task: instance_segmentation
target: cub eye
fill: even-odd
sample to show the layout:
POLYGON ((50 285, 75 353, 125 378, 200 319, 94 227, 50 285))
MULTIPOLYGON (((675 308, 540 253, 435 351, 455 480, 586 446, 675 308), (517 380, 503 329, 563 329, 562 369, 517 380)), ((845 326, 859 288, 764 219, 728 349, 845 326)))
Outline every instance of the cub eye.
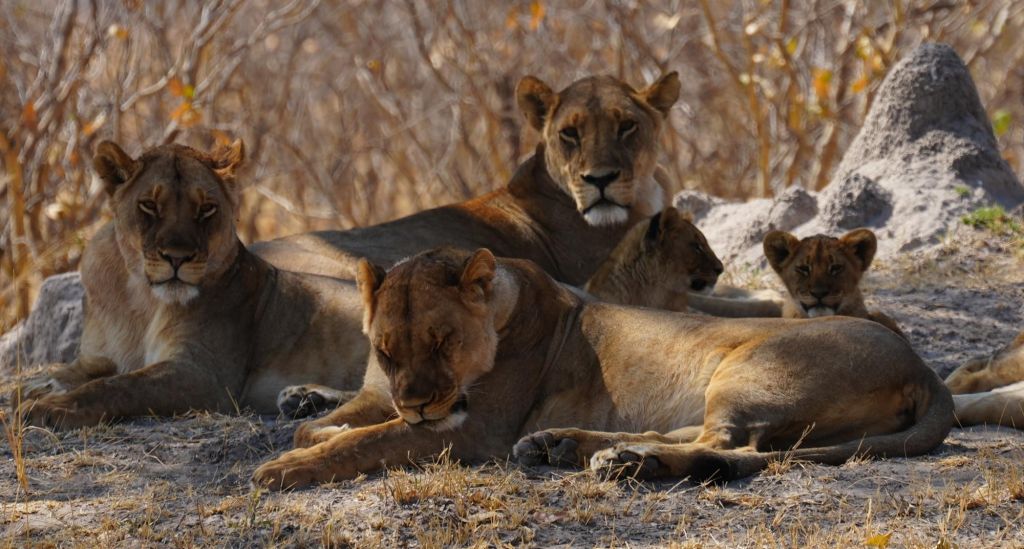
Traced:
POLYGON ((842 264, 831 264, 828 270, 829 274, 833 275, 837 275, 843 271, 844 267, 842 264))
POLYGON ((139 209, 146 214, 153 217, 156 217, 158 212, 157 204, 151 200, 143 200, 138 203, 139 209))
POLYGON ((621 122, 619 126, 618 133, 620 139, 624 139, 636 131, 637 125, 634 121, 630 120, 626 120, 621 122))
POLYGON ((569 144, 575 145, 579 140, 579 135, 577 129, 573 127, 566 127, 559 131, 559 137, 564 141, 569 144))
POLYGON ((810 268, 808 266, 804 265, 800 265, 795 268, 795 270, 799 276, 809 276, 810 272, 810 268))
POLYGON ((218 209, 217 205, 208 203, 199 207, 198 216, 201 219, 206 219, 210 217, 216 213, 218 209))

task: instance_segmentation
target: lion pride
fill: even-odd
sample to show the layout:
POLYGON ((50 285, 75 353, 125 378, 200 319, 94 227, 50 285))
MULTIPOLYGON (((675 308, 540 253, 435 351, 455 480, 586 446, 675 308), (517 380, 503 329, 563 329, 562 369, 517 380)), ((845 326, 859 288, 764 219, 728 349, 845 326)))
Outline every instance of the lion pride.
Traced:
POLYGON ((278 489, 344 479, 437 454, 449 445, 454 458, 467 461, 506 457, 513 451, 520 461, 632 469, 643 476, 739 477, 751 475, 782 455, 837 465, 855 455, 906 456, 924 454, 942 442, 952 425, 953 403, 948 390, 902 338, 876 323, 847 316, 812 320, 764 319, 720 319, 605 304, 589 300, 561 285, 530 261, 496 258, 486 249, 470 252, 446 249, 425 252, 386 271, 364 260, 357 280, 365 304, 364 328, 372 348, 366 378, 358 396, 322 420, 308 423, 296 432, 297 448, 257 468, 254 483, 278 489))

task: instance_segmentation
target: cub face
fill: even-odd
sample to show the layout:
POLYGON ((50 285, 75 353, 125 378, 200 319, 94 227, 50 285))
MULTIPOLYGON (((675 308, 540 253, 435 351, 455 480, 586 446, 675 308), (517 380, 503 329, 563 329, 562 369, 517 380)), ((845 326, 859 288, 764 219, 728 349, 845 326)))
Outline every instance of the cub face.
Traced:
POLYGON ((181 145, 166 145, 148 151, 135 160, 112 142, 106 141, 99 144, 94 159, 94 168, 104 183, 111 200, 118 245, 129 272, 145 281, 158 299, 168 303, 186 304, 198 296, 202 287, 215 279, 229 267, 236 256, 239 245, 233 224, 238 205, 238 193, 235 182, 235 171, 242 161, 244 151, 241 140, 208 154, 181 145))
POLYGON ((540 132, 545 143, 545 162, 550 175, 573 199, 580 213, 590 225, 613 225, 626 222, 632 210, 643 216, 650 216, 660 210, 664 200, 663 190, 653 179, 660 132, 669 110, 678 99, 680 88, 677 72, 669 72, 645 89, 638 91, 618 79, 608 76, 589 77, 577 81, 558 93, 534 76, 524 77, 517 86, 517 101, 529 123, 540 132))
POLYGON ((779 231, 772 231, 766 235, 763 244, 764 252, 771 266, 783 281, 790 295, 810 318, 834 315, 858 303, 862 299, 859 290, 860 279, 871 263, 877 248, 877 242, 874 233, 866 229, 856 229, 838 238, 822 235, 811 236, 800 240, 790 233, 779 231))
POLYGON ((675 281, 673 289, 679 291, 690 291, 704 293, 710 293, 724 269, 721 262, 708 243, 704 235, 692 222, 692 218, 673 207, 668 207, 650 219, 645 232, 643 250, 656 276, 668 281, 680 273, 688 273, 684 280, 675 281))
POLYGON ((457 427, 467 416, 467 390, 479 377, 493 368, 498 341, 494 309, 491 305, 496 268, 494 256, 484 248, 472 254, 451 249, 441 249, 428 252, 394 266, 388 273, 364 260, 360 262, 357 281, 364 303, 364 329, 372 344, 371 357, 388 377, 394 406, 401 417, 409 424, 423 423, 432 429, 441 430, 457 427))

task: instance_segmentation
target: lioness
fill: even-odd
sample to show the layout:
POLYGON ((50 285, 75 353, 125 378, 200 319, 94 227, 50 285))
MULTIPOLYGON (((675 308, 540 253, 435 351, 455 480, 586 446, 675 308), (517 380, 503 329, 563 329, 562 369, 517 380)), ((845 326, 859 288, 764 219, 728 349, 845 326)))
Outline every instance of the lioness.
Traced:
POLYGON ((875 323, 848 317, 808 320, 760 319, 728 320, 604 304, 586 299, 559 284, 529 261, 496 258, 483 248, 473 253, 450 250, 427 251, 387 271, 366 261, 360 262, 357 282, 364 301, 364 329, 373 346, 366 379, 358 396, 331 415, 336 426, 315 425, 296 433, 297 444, 319 444, 293 450, 257 468, 253 482, 276 489, 344 479, 438 453, 450 444, 454 458, 472 461, 507 456, 515 443, 515 455, 523 461, 604 465, 640 462, 645 475, 738 477, 751 474, 783 455, 836 464, 856 455, 915 456, 938 446, 952 427, 952 396, 903 339, 875 323), (800 440, 803 447, 785 452, 800 440))
POLYGON ((871 264, 877 248, 877 241, 873 232, 867 229, 855 229, 838 238, 822 235, 817 235, 799 239, 790 233, 782 231, 770 231, 763 240, 764 253, 770 265, 782 280, 790 295, 781 313, 784 318, 813 318, 836 315, 864 318, 880 323, 905 338, 905 334, 893 320, 883 313, 868 311, 859 288, 860 280, 871 264))
POLYGON ((584 284, 631 225, 658 212, 666 201, 665 191, 652 176, 656 166, 659 136, 666 116, 679 95, 680 85, 676 72, 670 72, 640 91, 611 76, 584 77, 557 93, 535 77, 523 77, 516 89, 517 101, 529 124, 541 133, 541 142, 533 155, 520 166, 506 187, 466 202, 432 209, 379 225, 345 231, 327 231, 296 235, 252 246, 254 252, 281 268, 352 279, 359 257, 386 266, 430 248, 447 245, 468 249, 487 247, 500 256, 531 259, 558 280, 575 285, 584 284))
MULTIPOLYGON (((671 205, 648 220, 637 224, 630 230, 584 287, 584 291, 604 302, 681 311, 687 310, 688 290, 700 291, 714 287, 723 267, 702 233, 687 217, 671 205)), ((318 410, 331 409, 351 398, 351 393, 313 384, 285 387, 278 398, 279 411, 286 417, 304 417, 318 410)), ((321 421, 330 425, 330 419, 321 421)))
POLYGON ((274 413, 276 395, 286 385, 305 382, 320 383, 343 389, 358 389, 365 369, 368 345, 361 333, 361 302, 354 284, 318 276, 281 271, 248 252, 236 235, 234 224, 240 199, 235 173, 243 158, 243 144, 239 141, 208 154, 184 146, 168 145, 149 150, 134 160, 113 142, 99 143, 93 164, 109 195, 114 217, 88 244, 79 267, 87 297, 79 358, 28 381, 15 398, 31 425, 68 428, 96 424, 102 420, 151 414, 169 415, 193 409, 231 411, 244 406, 262 413, 274 413))
POLYGON ((1021 332, 1010 344, 993 355, 972 359, 954 371, 946 378, 945 383, 954 395, 957 422, 961 425, 995 424, 1024 429, 1024 332, 1021 332))

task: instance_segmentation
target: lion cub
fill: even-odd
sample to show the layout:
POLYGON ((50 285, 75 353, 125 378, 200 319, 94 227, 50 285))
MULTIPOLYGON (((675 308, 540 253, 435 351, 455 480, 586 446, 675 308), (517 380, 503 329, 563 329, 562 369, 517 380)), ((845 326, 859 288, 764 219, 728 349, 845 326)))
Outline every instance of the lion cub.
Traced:
POLYGON ((600 300, 623 305, 641 306, 679 311, 687 311, 689 292, 710 291, 723 271, 723 265, 712 250, 703 234, 692 222, 692 218, 669 206, 645 222, 638 223, 627 233, 583 289, 600 300))
POLYGON ((783 307, 782 316, 786 318, 812 318, 834 315, 858 317, 875 321, 889 328, 906 339, 905 335, 895 322, 883 313, 868 311, 859 288, 859 282, 871 263, 877 248, 876 236, 869 229, 855 229, 838 238, 822 235, 816 235, 800 239, 785 231, 771 231, 765 237, 763 243, 764 252, 770 265, 782 280, 788 291, 790 298, 783 307))

